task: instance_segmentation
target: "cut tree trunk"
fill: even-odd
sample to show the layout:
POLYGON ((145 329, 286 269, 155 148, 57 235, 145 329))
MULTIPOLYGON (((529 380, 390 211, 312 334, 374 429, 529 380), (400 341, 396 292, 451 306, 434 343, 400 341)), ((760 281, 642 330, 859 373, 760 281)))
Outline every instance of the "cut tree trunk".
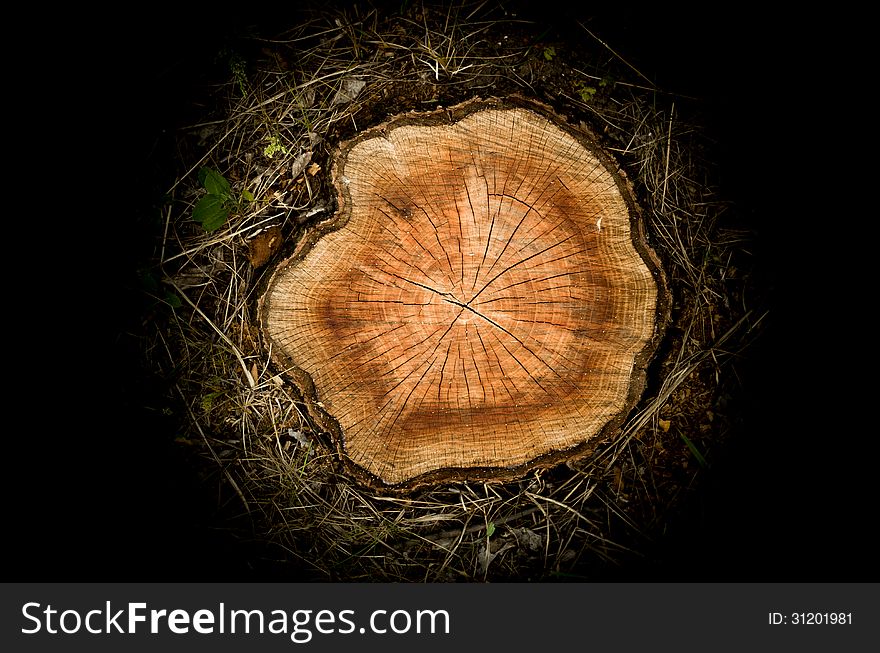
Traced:
POLYGON ((592 443, 620 426, 643 392, 646 366, 665 325, 666 301, 662 269, 644 239, 640 214, 625 176, 585 129, 573 129, 544 107, 523 101, 472 101, 430 114, 405 114, 342 145, 334 161, 333 178, 338 194, 338 210, 331 219, 311 229, 272 276, 258 306, 264 340, 274 362, 293 378, 319 428, 326 430, 349 469, 371 485, 412 487, 439 480, 515 478, 538 466, 548 466, 588 450, 592 443))

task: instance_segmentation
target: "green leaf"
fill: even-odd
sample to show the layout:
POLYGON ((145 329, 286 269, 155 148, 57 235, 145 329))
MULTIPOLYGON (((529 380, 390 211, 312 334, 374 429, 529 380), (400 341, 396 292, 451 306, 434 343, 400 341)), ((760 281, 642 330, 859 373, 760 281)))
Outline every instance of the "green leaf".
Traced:
POLYGON ((199 172, 199 179, 209 194, 218 195, 224 197, 229 197, 232 193, 230 185, 226 179, 222 175, 210 168, 202 168, 199 172))
POLYGON ((698 449, 688 437, 682 433, 680 433, 680 436, 683 440, 692 454, 696 459, 700 466, 704 467, 708 467, 708 463, 698 449))
POLYGON ((275 154, 279 152, 286 154, 288 149, 283 144, 278 136, 271 136, 269 139, 269 143, 264 150, 264 155, 271 159, 275 154))
POLYGON ((242 197, 246 200, 250 202, 253 202, 255 198, 252 192, 246 189, 242 191, 242 197))
POLYGON ((194 208, 193 213, 193 220, 202 224, 206 230, 212 230, 217 228, 225 222, 228 216, 229 212, 224 198, 213 194, 207 194, 201 198, 194 208), (215 225, 213 229, 209 229, 209 225, 215 225))
POLYGON ((581 85, 578 89, 580 97, 584 103, 588 103, 592 101, 596 94, 597 90, 594 86, 581 85))
POLYGON ((164 301, 173 308, 180 308, 183 304, 181 299, 175 294, 169 291, 170 292, 166 292, 164 301))
POLYGON ((551 61, 556 54, 555 47, 551 46, 544 47, 543 55, 546 61, 551 61))
POLYGON ((222 396, 224 393, 220 391, 215 391, 207 394, 202 397, 201 402, 201 407, 205 412, 209 412, 213 406, 214 400, 222 396))
POLYGON ((487 537, 491 537, 494 534, 495 530, 495 526, 494 522, 489 522, 487 525, 486 533, 487 537))
POLYGON ((224 209, 223 211, 209 217, 202 222, 202 226, 206 233, 215 231, 224 225, 229 215, 229 209, 224 209))
POLYGON ((160 287, 158 280, 152 273, 146 270, 140 270, 138 273, 138 277, 142 287, 145 291, 155 293, 159 291, 160 287))

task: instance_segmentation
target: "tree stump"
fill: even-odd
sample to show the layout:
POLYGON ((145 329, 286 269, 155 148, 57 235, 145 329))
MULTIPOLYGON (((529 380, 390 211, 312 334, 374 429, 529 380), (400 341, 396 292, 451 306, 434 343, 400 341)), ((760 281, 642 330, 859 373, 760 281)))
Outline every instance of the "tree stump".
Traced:
POLYGON ((571 127, 541 105, 509 100, 472 102, 428 114, 405 114, 356 137, 339 148, 332 167, 339 209, 331 219, 306 231, 292 255, 275 270, 258 305, 260 323, 271 358, 296 383, 316 424, 329 433, 339 455, 359 478, 377 486, 412 487, 440 480, 513 478, 584 452, 599 437, 618 428, 643 392, 646 366, 665 324, 665 285, 660 265, 646 243, 639 211, 625 176, 586 130, 571 127))

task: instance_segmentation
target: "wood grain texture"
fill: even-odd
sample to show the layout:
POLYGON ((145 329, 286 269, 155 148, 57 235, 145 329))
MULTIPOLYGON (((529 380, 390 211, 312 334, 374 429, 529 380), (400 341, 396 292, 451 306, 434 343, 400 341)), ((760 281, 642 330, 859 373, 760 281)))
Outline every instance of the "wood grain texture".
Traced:
POLYGON ((624 417, 643 390, 645 364, 660 329, 662 273, 643 241, 637 211, 624 176, 586 135, 560 126, 531 107, 470 103, 454 110, 423 116, 402 116, 341 146, 333 170, 340 208, 333 219, 306 234, 292 257, 279 266, 259 304, 261 325, 274 361, 291 375, 310 405, 313 418, 332 435, 341 456, 372 482, 392 486, 439 478, 506 477, 573 453, 624 417))

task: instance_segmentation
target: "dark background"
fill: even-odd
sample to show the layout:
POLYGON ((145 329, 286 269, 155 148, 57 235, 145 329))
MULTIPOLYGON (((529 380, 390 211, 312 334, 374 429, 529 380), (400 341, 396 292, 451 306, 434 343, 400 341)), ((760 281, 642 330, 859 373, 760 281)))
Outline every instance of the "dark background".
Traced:
MULTIPOLYGON (((97 18, 81 15, 26 48, 22 66, 33 66, 31 104, 43 135, 56 145, 36 152, 39 169, 27 233, 12 243, 24 262, 15 269, 24 279, 25 305, 10 320, 25 343, 37 343, 38 356, 13 341, 11 372, 22 392, 11 395, 7 498, 12 507, 5 529, 15 551, 6 555, 8 581, 266 580, 247 566, 247 551, 208 524, 209 502, 170 447, 170 423, 142 406, 154 389, 125 333, 137 330, 141 307, 126 283, 147 251, 144 209, 163 182, 162 157, 167 131, 180 122, 191 91, 204 80, 218 47, 255 24, 297 18, 225 11, 189 16, 145 8, 100 27, 97 18)), ((870 407, 869 384, 856 374, 849 348, 868 318, 853 298, 849 258, 840 256, 842 210, 831 170, 837 161, 829 145, 847 133, 835 87, 841 80, 808 27, 739 7, 685 14, 658 7, 579 12, 616 50, 662 85, 706 99, 708 126, 719 142, 722 190, 756 232, 761 274, 770 310, 767 329, 740 367, 745 387, 739 432, 707 477, 706 486, 642 565, 624 570, 608 580, 717 581, 878 581, 878 567, 868 548, 868 530, 877 493, 864 470, 875 437, 861 418, 870 407), (860 317, 856 325, 844 327, 846 317, 860 317)), ((529 7, 551 23, 571 20, 570 10, 543 3, 529 7)))

